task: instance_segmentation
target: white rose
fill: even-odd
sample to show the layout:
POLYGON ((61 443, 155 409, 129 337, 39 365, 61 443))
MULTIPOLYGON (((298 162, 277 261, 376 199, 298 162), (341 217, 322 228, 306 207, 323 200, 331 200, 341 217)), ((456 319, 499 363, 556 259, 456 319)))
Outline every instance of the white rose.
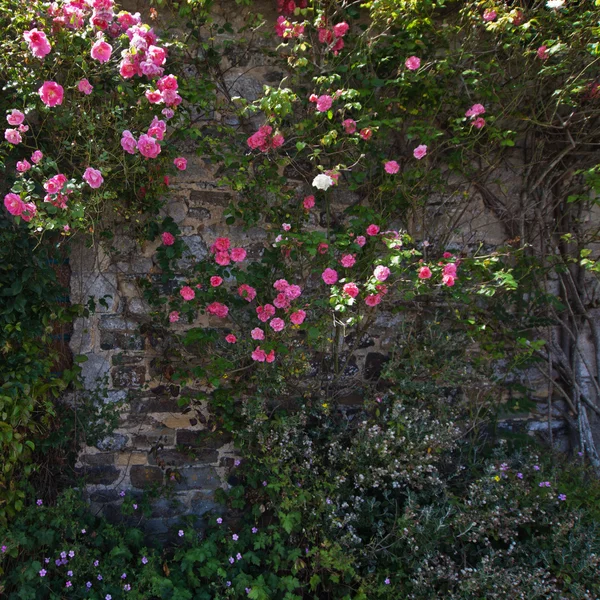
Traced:
POLYGON ((318 174, 314 179, 312 183, 313 187, 325 191, 331 187, 334 183, 333 179, 329 176, 324 174, 318 174))
POLYGON ((552 9, 558 9, 563 7, 565 3, 565 0, 549 0, 546 4, 547 8, 552 9))

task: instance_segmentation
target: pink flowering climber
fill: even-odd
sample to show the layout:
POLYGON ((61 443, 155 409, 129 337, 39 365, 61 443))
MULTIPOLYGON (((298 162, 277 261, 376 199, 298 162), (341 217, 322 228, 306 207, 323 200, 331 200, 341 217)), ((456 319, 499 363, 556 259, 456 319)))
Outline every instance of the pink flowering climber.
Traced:
POLYGON ((50 194, 56 194, 62 191, 67 179, 64 174, 57 174, 44 183, 44 189, 50 194))
POLYGON ((137 142, 134 137, 130 130, 124 130, 122 134, 121 142, 120 142, 123 149, 130 154, 135 154, 137 150, 137 142))
POLYGON ((423 280, 431 278, 432 274, 432 273, 429 267, 425 266, 424 266, 419 269, 418 276, 418 278, 423 280))
POLYGON ((547 50, 547 46, 545 45, 541 45, 537 50, 537 57, 541 60, 546 60, 549 58, 549 54, 547 50))
POLYGON ((231 249, 230 253, 231 257, 232 262, 243 262, 246 258, 247 254, 245 249, 236 247, 231 249))
POLYGON ((16 165, 17 170, 19 173, 23 173, 31 169, 31 164, 25 159, 17 162, 16 165))
POLYGON ((413 151, 413 155, 417 160, 421 160, 427 153, 427 146, 425 145, 420 145, 413 151))
POLYGON ((372 130, 369 128, 364 128, 360 130, 359 134, 361 138, 365 141, 368 141, 372 136, 372 130))
POLYGON ((139 139, 137 145, 140 152, 144 157, 149 158, 156 158, 161 151, 160 145, 155 139, 151 137, 146 134, 142 134, 139 139))
POLYGON ((83 178, 88 184, 91 188, 96 189, 100 187, 104 181, 101 173, 99 170, 88 167, 84 173, 83 178))
POLYGON ((301 309, 290 314, 290 321, 295 325, 301 325, 304 321, 306 317, 306 313, 305 311, 301 309))
POLYGON ((78 82, 78 91, 85 94, 85 95, 89 95, 93 92, 93 87, 88 80, 89 79, 83 79, 78 82))
POLYGON ((275 318, 271 320, 269 324, 272 329, 276 332, 278 332, 282 331, 285 327, 285 322, 280 318, 275 318))
POLYGON ((16 109, 12 109, 12 110, 6 117, 8 123, 13 126, 17 126, 22 124, 24 120, 25 116, 22 112, 16 109))
POLYGON ((312 195, 305 197, 303 201, 303 208, 308 211, 309 210, 315 206, 315 197, 312 195))
POLYGON ((420 68, 421 62, 420 58, 416 56, 410 56, 412 57, 407 58, 405 62, 405 64, 406 68, 412 71, 418 70, 420 68))
POLYGON ((271 363, 274 362, 275 358, 275 354, 274 350, 271 350, 266 356, 265 358, 267 363, 271 363))
POLYGON ((216 316, 220 318, 226 318, 228 314, 229 310, 227 306, 219 302, 213 302, 206 307, 207 312, 212 315, 216 316))
POLYGON ((486 122, 482 117, 478 117, 472 121, 472 125, 477 129, 480 129, 485 126, 486 122))
POLYGON ((381 301, 381 295, 377 294, 373 294, 375 295, 370 295, 365 298, 365 302, 369 307, 373 307, 378 305, 381 301))
POLYGON ((195 298, 195 294, 194 290, 190 287, 188 286, 184 286, 184 287, 180 289, 180 294, 185 301, 190 301, 195 298))
POLYGON ((378 234, 380 230, 379 226, 375 225, 376 224, 372 224, 367 227, 366 231, 367 235, 372 236, 374 236, 378 234))
POLYGON ((22 141, 22 137, 18 130, 14 129, 7 129, 4 134, 5 140, 14 145, 19 145, 22 141))
POLYGON ((350 134, 352 134, 356 132, 356 123, 357 122, 352 119, 348 118, 348 119, 343 120, 342 125, 344 128, 345 133, 350 134))
POLYGON ((30 50, 34 57, 39 58, 44 58, 51 50, 51 46, 44 32, 35 28, 24 32, 23 37, 27 42, 30 50))
POLYGON ((7 193, 4 198, 4 205, 10 214, 14 216, 20 216, 25 209, 25 204, 18 194, 12 193, 7 193))
POLYGON ((267 357, 266 351, 262 350, 258 345, 252 353, 251 356, 254 361, 261 362, 265 362, 265 361, 267 357))
POLYGON ((494 21, 497 17, 497 13, 495 10, 491 9, 486 9, 483 14, 483 20, 487 22, 489 22, 494 21))
POLYGON ((274 315, 276 311, 274 306, 270 304, 266 304, 263 306, 258 306, 256 309, 257 316, 260 321, 265 322, 269 320, 274 315))
POLYGON ((213 287, 219 287, 223 282, 223 278, 222 278, 219 276, 212 276, 210 279, 210 285, 213 287))
POLYGON ((63 87, 58 83, 51 81, 45 81, 43 85, 39 88, 38 93, 43 103, 50 108, 62 104, 64 93, 63 87))
POLYGON ((327 112, 331 107, 333 102, 333 98, 328 95, 320 95, 317 100, 316 107, 318 112, 327 112))
POLYGON ((387 161, 384 166, 385 171, 389 174, 394 174, 398 173, 399 169, 399 164, 395 161, 387 161))
POLYGON ((173 311, 171 312, 170 312, 168 317, 170 322, 173 323, 178 322, 180 319, 180 315, 178 311, 173 311))
POLYGON ((350 283, 346 283, 343 287, 343 292, 353 298, 355 298, 359 293, 359 289, 358 287, 355 283, 351 282, 350 283))
POLYGON ((322 278, 325 283, 329 285, 332 285, 336 283, 338 279, 338 275, 336 271, 334 269, 328 268, 322 273, 322 278))
POLYGON ((375 268, 374 273, 373 273, 375 278, 379 281, 383 282, 384 281, 388 278, 390 274, 390 270, 389 268, 382 265, 380 265, 375 268))
POLYGON ((287 287, 284 291, 284 293, 287 299, 292 300, 296 299, 297 298, 302 294, 302 290, 300 286, 293 284, 287 287))
POLYGON ((363 247, 366 243, 366 239, 364 236, 360 235, 361 236, 357 236, 355 240, 355 243, 361 247, 363 247))
POLYGON ((264 340, 265 335, 263 330, 257 327, 250 331, 251 338, 258 341, 260 341, 264 340))
POLYGON ((345 36, 350 27, 349 26, 346 22, 341 22, 333 26, 333 32, 336 37, 340 38, 345 36))
POLYGON ((163 232, 161 235, 161 239, 164 246, 170 246, 174 244, 175 240, 175 238, 171 233, 167 232, 163 232))
POLYGON ((465 113, 465 116, 471 118, 476 117, 482 114, 485 114, 486 110, 482 104, 477 104, 472 105, 465 113))
POLYGON ((103 40, 101 39, 96 41, 92 47, 91 52, 91 57, 101 63, 105 63, 109 61, 112 53, 112 46, 103 40))
POLYGON ((356 262, 356 260, 354 256, 350 254, 348 254, 341 257, 340 263, 343 267, 347 268, 351 268, 356 262))
POLYGON ((238 287, 238 295, 246 300, 250 302, 256 297, 257 293, 255 289, 247 284, 243 284, 238 287))
POLYGON ((186 170, 187 166, 187 160, 182 157, 178 157, 173 160, 175 166, 178 170, 182 171, 186 170))
POLYGON ((237 340, 236 336, 232 334, 228 334, 225 338, 226 342, 231 344, 235 344, 237 341, 237 340))
POLYGON ((38 164, 43 158, 43 154, 41 151, 37 150, 35 151, 34 151, 31 157, 31 159, 34 164, 38 164))

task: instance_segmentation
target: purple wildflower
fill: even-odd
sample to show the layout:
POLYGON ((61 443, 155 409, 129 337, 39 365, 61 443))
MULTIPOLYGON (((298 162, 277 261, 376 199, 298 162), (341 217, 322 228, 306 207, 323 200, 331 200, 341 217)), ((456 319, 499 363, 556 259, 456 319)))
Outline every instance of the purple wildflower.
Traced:
POLYGON ((41 569, 39 572, 39 576, 41 577, 45 577, 47 573, 48 572, 44 569, 41 569))

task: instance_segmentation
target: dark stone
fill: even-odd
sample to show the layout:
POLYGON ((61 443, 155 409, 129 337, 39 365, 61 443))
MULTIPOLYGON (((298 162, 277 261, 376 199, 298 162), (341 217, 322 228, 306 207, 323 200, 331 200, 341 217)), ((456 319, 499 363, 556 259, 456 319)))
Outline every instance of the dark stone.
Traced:
POLYGON ((368 353, 365 361, 364 374, 366 379, 376 379, 380 377, 383 367, 389 360, 390 358, 380 353, 368 353))
POLYGON ((75 470, 77 476, 85 479, 86 483, 91 484, 109 485, 115 482, 120 476, 120 472, 115 466, 100 466, 88 467, 86 466, 75 470))
POLYGON ((138 465, 131 466, 130 474, 131 482, 134 487, 141 488, 146 488, 155 485, 159 485, 163 483, 163 472, 157 467, 150 467, 138 465))
POLYGON ((353 406, 362 405, 364 402, 364 396, 359 393, 350 393, 346 395, 339 398, 339 404, 344 405, 353 406))
POLYGON ((181 408, 179 407, 177 398, 175 398, 168 396, 145 396, 131 401, 131 412, 138 413, 177 413, 181 412, 181 408))
POLYGON ((202 493, 199 493, 194 495, 191 501, 191 513, 198 516, 204 515, 206 513, 223 507, 215 502, 212 495, 206 495, 202 493))
POLYGON ((209 210, 205 208, 197 207, 195 208, 191 208, 188 212, 188 218, 191 218, 201 220, 208 220, 211 218, 211 214, 209 210))
POLYGON ((231 195, 229 192, 205 190, 195 190, 190 193, 189 204, 190 202, 190 208, 199 208, 207 205, 228 206, 231 200, 231 195))
POLYGON ((178 467, 189 465, 196 463, 215 463, 218 459, 218 451, 210 448, 204 449, 191 449, 186 452, 180 452, 176 450, 158 450, 149 456, 149 464, 153 465, 157 465, 161 467, 173 466, 178 467))
MULTIPOLYGON (((359 371, 356 360, 355 356, 351 356, 344 369, 343 375, 346 377, 352 377, 356 376, 359 371)), ((343 358, 346 360, 346 357, 343 358)))
POLYGON ((137 388, 144 384, 146 371, 145 367, 141 366, 136 367, 134 366, 120 366, 112 369, 112 380, 114 388, 137 388))
POLYGON ((118 492, 114 489, 107 489, 96 491, 91 493, 89 498, 91 502, 104 503, 114 502, 120 499, 118 492))
MULTIPOLYGON (((365 349, 371 347, 375 345, 375 340, 367 334, 363 334, 360 340, 357 345, 357 349, 365 349)), ((345 342, 349 347, 353 347, 356 342, 356 334, 352 333, 345 338, 345 342)))
POLYGON ((136 448, 142 448, 145 446, 152 446, 150 447, 161 445, 172 446, 175 442, 175 430, 164 427, 153 430, 153 431, 138 435, 133 436, 133 446, 136 448))
POLYGON ((100 338, 100 346, 102 350, 120 349, 127 350, 142 350, 144 345, 143 340, 140 336, 136 335, 116 332, 102 331, 100 338))
POLYGON ((204 449, 217 449, 230 442, 232 438, 230 434, 222 433, 212 433, 203 431, 197 432, 186 430, 177 430, 177 445, 204 449))
POLYGON ((151 517, 156 518, 167 518, 181 515, 185 512, 186 508, 180 501, 176 499, 161 498, 152 503, 151 510, 151 517))
POLYGON ((208 489, 212 490, 216 489, 220 486, 221 482, 214 468, 209 466, 199 466, 186 468, 179 471, 180 479, 174 486, 176 491, 200 489, 208 489))
POLYGON ((158 395, 170 394, 172 396, 179 396, 180 391, 180 387, 177 385, 160 385, 155 387, 150 390, 153 394, 158 395))
POLYGON ((100 441, 96 446, 99 450, 104 451, 119 451, 124 449, 127 445, 129 439, 127 435, 121 434, 114 434, 107 437, 100 441))
POLYGON ((123 319, 122 317, 113 315, 101 315, 98 327, 101 331, 119 331, 132 333, 138 330, 139 324, 135 321, 127 319, 123 319))
POLYGON ((114 465, 115 459, 115 455, 112 453, 102 453, 98 454, 82 455, 81 460, 85 465, 95 466, 114 465))
POLYGON ((114 366, 126 366, 137 365, 141 364, 144 360, 144 356, 140 356, 130 355, 122 352, 116 353, 118 354, 113 355, 111 361, 114 366))

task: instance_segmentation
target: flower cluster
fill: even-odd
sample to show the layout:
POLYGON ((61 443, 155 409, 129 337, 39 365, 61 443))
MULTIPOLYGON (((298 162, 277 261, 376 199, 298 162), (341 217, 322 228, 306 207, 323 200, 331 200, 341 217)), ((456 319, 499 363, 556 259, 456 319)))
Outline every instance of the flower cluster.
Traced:
POLYGON ((283 145, 284 141, 285 141, 283 135, 279 133, 273 133, 273 128, 269 125, 264 125, 259 128, 259 130, 247 139, 248 146, 252 149, 258 149, 262 152, 267 152, 271 149, 275 149, 283 145))

